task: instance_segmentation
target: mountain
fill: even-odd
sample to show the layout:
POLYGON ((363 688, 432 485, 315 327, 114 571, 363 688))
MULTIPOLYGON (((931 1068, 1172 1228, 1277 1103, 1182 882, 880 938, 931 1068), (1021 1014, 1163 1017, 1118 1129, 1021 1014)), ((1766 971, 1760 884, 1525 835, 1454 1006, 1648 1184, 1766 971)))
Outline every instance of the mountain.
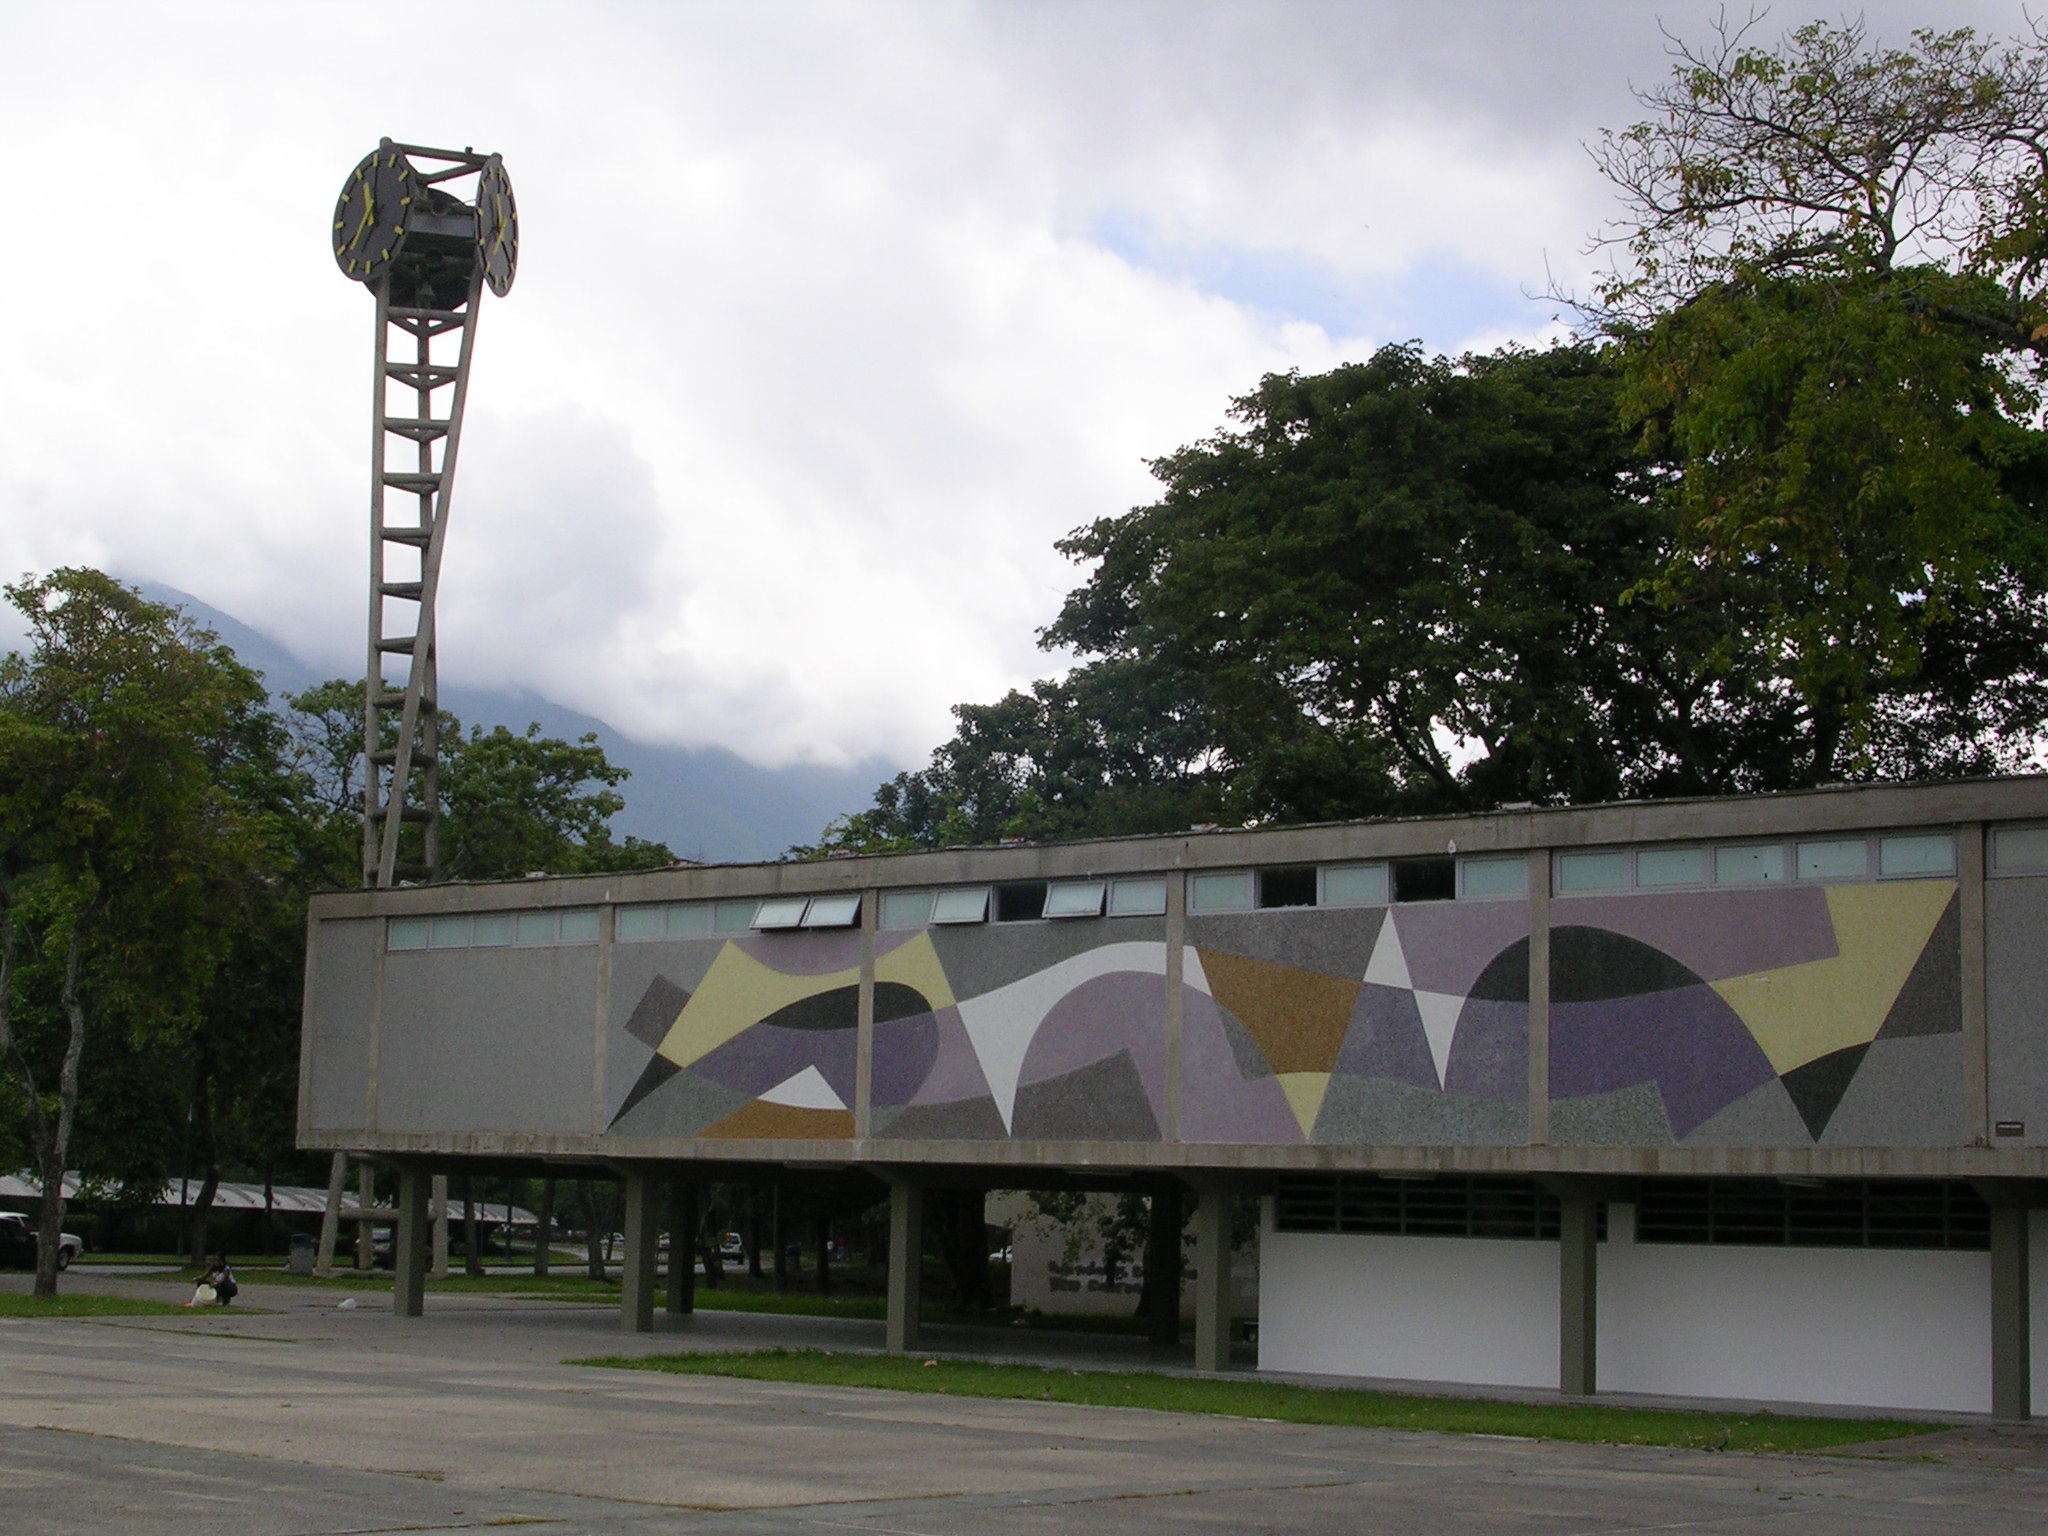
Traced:
MULTIPOLYGON (((875 786, 898 770, 879 758, 842 769, 802 766, 777 769, 758 767, 726 749, 663 746, 634 740, 594 717, 526 692, 447 686, 442 689, 442 706, 465 725, 502 726, 520 732, 537 722, 545 735, 573 739, 594 732, 611 761, 633 775, 621 788, 627 806, 612 820, 615 833, 663 841, 681 857, 707 861, 749 861, 775 858, 793 844, 814 841, 829 820, 870 805, 875 786)), ((262 673, 274 696, 301 691, 325 678, 268 635, 190 595, 160 583, 140 582, 138 586, 150 600, 177 606, 217 634, 244 664, 262 673)))

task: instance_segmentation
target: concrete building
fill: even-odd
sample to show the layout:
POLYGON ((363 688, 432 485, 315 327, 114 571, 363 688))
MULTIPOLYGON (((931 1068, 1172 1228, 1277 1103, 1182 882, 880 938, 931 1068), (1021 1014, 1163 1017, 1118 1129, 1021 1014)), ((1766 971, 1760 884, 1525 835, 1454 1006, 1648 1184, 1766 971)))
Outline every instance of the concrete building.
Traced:
POLYGON ((335 894, 313 903, 305 1021, 300 1144, 385 1158, 401 1169, 401 1308, 418 1309, 427 1176, 465 1168, 564 1172, 601 1163, 627 1180, 626 1327, 651 1324, 657 1194, 666 1181, 741 1167, 868 1167, 892 1186, 891 1346, 915 1343, 921 1189, 934 1185, 1146 1187, 1194 1195, 1197 1363, 1226 1360, 1228 1210, 1239 1193, 1262 1195, 1260 1367, 1442 1381, 2026 1414, 2048 1371, 2048 1315, 2027 1282, 2048 1240, 2048 778, 2031 777, 745 866, 335 894))

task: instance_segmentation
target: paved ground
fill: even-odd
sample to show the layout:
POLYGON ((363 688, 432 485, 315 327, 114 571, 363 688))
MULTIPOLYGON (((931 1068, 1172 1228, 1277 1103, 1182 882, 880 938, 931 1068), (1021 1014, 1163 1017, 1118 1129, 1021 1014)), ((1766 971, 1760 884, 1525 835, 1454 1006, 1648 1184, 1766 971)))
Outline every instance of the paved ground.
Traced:
MULTIPOLYGON (((808 1342, 874 1346, 879 1325, 706 1313, 650 1338, 623 1339, 609 1310, 437 1297, 425 1323, 400 1324, 373 1293, 345 1312, 332 1294, 251 1285, 231 1317, 0 1322, 0 1529, 12 1536, 148 1531, 166 1536, 274 1536, 532 1526, 543 1533, 874 1533, 973 1536, 1116 1529, 1120 1536, 1189 1531, 1565 1536, 1569 1533, 2011 1533, 2048 1525, 2048 1431, 1970 1427, 1873 1457, 1754 1457, 1321 1428, 1060 1405, 947 1399, 569 1367, 564 1358, 597 1352, 808 1342)), ((1052 1342, 943 1332, 940 1347, 1044 1351, 1052 1342)), ((94 1277, 75 1286, 143 1293, 154 1281, 94 1277)), ((1136 1343, 1096 1339, 1057 1347, 1138 1352, 1136 1343)))

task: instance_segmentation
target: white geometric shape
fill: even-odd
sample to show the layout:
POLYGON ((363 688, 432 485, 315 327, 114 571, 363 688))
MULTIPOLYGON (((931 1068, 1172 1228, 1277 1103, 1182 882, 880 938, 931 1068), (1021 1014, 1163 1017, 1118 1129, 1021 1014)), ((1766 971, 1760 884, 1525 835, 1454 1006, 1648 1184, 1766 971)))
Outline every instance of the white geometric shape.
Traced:
POLYGON ((1123 972, 1165 976, 1166 946, 1159 942, 1128 942, 1100 946, 979 996, 958 1002, 959 1014, 1007 1131, 1011 1124, 1021 1067, 1030 1045, 1048 1013, 1068 992, 1096 977, 1123 972))
POLYGON ((811 1065, 761 1094, 760 1101, 784 1106, 807 1109, 846 1110, 847 1106, 815 1065, 811 1065))
POLYGON ((1393 913, 1389 913, 1383 922, 1363 979, 1368 983, 1404 989, 1412 989, 1410 973, 1396 929, 1393 913))
POLYGON ((1441 1087, 1444 1083, 1448 1057, 1458 1020, 1465 1001, 1464 997, 1416 989, 1413 993, 1441 1087))

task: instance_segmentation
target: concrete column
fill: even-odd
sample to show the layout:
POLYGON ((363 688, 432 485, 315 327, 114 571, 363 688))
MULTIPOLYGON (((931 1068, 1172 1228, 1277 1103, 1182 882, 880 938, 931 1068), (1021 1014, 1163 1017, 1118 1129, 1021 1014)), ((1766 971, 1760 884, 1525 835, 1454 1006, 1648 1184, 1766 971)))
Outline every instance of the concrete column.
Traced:
POLYGON ((431 1176, 421 1170, 408 1167, 400 1169, 394 1249, 394 1315, 401 1318, 418 1318, 423 1314, 424 1288, 429 1255, 429 1208, 431 1176))
POLYGON ((551 1246, 553 1233, 554 1179, 543 1179, 540 1200, 540 1208, 537 1214, 533 1271, 536 1276, 547 1277, 551 1272, 551 1246))
POLYGON ((1560 1356, 1559 1387, 1568 1396, 1592 1396, 1596 1391, 1597 1328, 1598 1202, 1591 1198, 1567 1196, 1560 1200, 1560 1356))
POLYGON ((623 1234, 624 1242, 621 1313, 621 1330, 628 1333, 653 1331, 659 1221, 654 1180, 639 1172, 629 1172, 625 1177, 623 1234))
MULTIPOLYGON (((369 1273, 374 1267, 374 1224, 368 1219, 359 1219, 356 1224, 355 1269, 369 1273)), ((370 1163, 364 1162, 359 1167, 359 1209, 365 1218, 368 1212, 376 1207, 374 1169, 370 1163)))
POLYGON ((321 1226, 315 1268, 316 1275, 325 1278, 332 1276, 339 1226, 339 1214, 346 1184, 347 1158, 345 1153, 337 1151, 332 1156, 327 1192, 327 1203, 321 1226))
POLYGON ((1178 1343, 1181 1305, 1181 1236, 1183 1223, 1181 1194, 1178 1186, 1155 1190, 1150 1197, 1148 1238, 1145 1256, 1147 1290, 1153 1305, 1148 1331, 1152 1343, 1170 1345, 1178 1343))
POLYGON ((2025 1420, 2031 1413, 2031 1362, 2028 1208, 2016 1200, 1990 1205, 1992 1412, 1999 1419, 2025 1420))
POLYGON ((1230 1334, 1233 1306, 1232 1286, 1231 1199, 1226 1191, 1211 1188, 1200 1192, 1195 1213, 1195 1370, 1217 1372, 1229 1369, 1230 1334))
POLYGON ((432 1179, 432 1278, 445 1279, 449 1274, 449 1183, 446 1174, 435 1174, 432 1179))
POLYGON ((669 1189, 669 1256, 666 1293, 666 1310, 672 1315, 691 1314, 694 1310, 696 1264, 694 1242, 699 1223, 698 1188, 695 1179, 672 1180, 669 1189))
POLYGON ((905 1353, 918 1345, 921 1302, 923 1246, 923 1188, 915 1183, 899 1180, 891 1183, 886 1342, 889 1353, 905 1353))

